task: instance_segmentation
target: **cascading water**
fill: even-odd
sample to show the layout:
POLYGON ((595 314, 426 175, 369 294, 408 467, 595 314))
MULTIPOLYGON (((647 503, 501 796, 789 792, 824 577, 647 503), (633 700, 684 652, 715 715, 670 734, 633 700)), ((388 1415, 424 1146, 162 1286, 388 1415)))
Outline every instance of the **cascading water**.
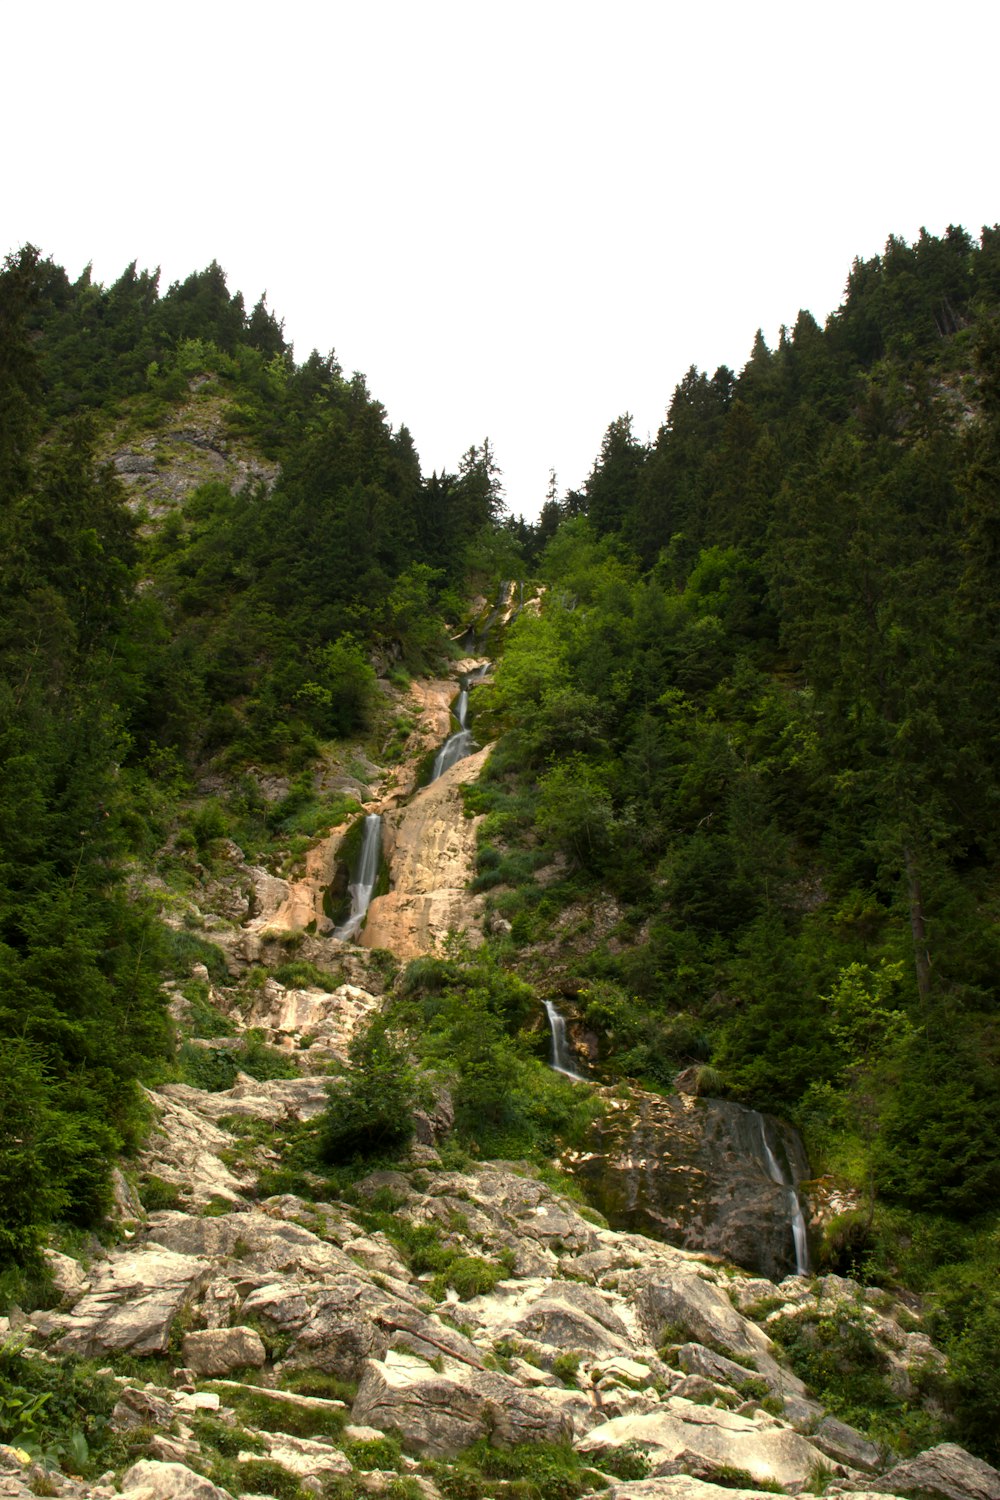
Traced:
POLYGON ((578 1081, 586 1081, 575 1065, 577 1059, 568 1042, 566 1024, 565 1020, 551 1000, 545 999, 543 1002, 550 1025, 552 1044, 551 1066, 553 1070, 565 1076, 578 1081))
POLYGON ((469 693, 467 680, 463 679, 463 685, 452 711, 459 727, 443 744, 435 759, 430 779, 433 783, 448 769, 471 753, 473 743, 472 735, 467 726, 469 693))
POLYGON ((379 814, 371 814, 366 817, 363 830, 361 847, 348 889, 350 897, 350 911, 346 921, 334 930, 333 936, 342 941, 352 941, 361 930, 378 876, 381 859, 382 820, 379 814))
POLYGON ((763 1116, 758 1116, 760 1124, 760 1135, 768 1174, 774 1182, 785 1190, 788 1199, 790 1220, 794 1249, 796 1274, 801 1275, 807 1274, 809 1270, 808 1240, 806 1226, 795 1183, 789 1179, 775 1155, 768 1140, 766 1120, 763 1116))

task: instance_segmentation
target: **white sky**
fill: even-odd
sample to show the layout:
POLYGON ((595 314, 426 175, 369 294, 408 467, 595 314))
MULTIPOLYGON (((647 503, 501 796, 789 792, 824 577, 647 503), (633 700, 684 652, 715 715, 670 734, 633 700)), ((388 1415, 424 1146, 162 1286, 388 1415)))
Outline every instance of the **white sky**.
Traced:
POLYGON ((45 7, 4 6, 4 79, 0 99, 0 253, 31 240, 75 276, 92 259, 96 279, 110 284, 131 260, 162 269, 161 289, 217 258, 250 307, 264 288, 299 357, 333 348, 347 373, 360 368, 394 424, 411 428, 425 470, 456 467, 463 451, 489 434, 514 513, 537 514, 553 466, 562 492, 587 477, 609 421, 628 409, 640 437, 655 433, 675 385, 688 367, 742 366, 759 325, 769 342, 807 306, 820 322, 838 305, 852 258, 879 253, 887 237, 963 224, 973 233, 999 219, 997 80, 1000 8, 990 1, 829 3, 538 0, 351 0, 150 4, 53 0, 45 7))

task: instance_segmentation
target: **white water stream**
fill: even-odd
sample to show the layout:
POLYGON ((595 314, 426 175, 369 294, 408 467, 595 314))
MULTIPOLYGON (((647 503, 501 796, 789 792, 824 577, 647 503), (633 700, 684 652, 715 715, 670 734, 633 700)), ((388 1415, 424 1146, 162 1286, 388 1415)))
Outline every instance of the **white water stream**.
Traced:
POLYGON ((809 1270, 808 1240, 806 1226, 795 1184, 789 1181, 774 1153, 768 1140, 765 1119, 760 1115, 760 1132, 768 1173, 772 1180, 783 1188, 787 1195, 797 1275, 807 1274, 809 1270))
POLYGON ((467 726, 469 693, 468 686, 463 685, 452 711, 459 727, 443 744, 435 759, 430 780, 432 784, 448 769, 471 753, 473 742, 471 733, 467 726))
POLYGON ((361 846, 353 876, 348 888, 351 902, 349 914, 345 922, 334 930, 333 936, 342 941, 350 941, 357 937, 366 916, 378 875, 381 858, 382 820, 379 814, 369 814, 365 820, 361 846))
POLYGON ((543 1000, 551 1031, 552 1045, 551 1066, 553 1070, 565 1076, 578 1081, 586 1081, 575 1065, 577 1058, 568 1044, 566 1022, 550 999, 543 1000))

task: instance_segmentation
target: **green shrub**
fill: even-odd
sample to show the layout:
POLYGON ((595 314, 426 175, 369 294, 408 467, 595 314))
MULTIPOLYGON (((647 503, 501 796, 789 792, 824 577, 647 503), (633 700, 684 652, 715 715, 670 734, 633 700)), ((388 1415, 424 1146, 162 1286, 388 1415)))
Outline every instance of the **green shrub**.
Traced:
POLYGON ((330 992, 334 991, 343 981, 340 977, 305 960, 298 959, 285 962, 277 967, 272 974, 276 982, 288 988, 315 988, 330 992))
POLYGON ((401 1441, 396 1435, 385 1435, 376 1439, 343 1442, 343 1451, 355 1468, 363 1470, 399 1470, 401 1463, 401 1441))
POLYGON ((433 1281, 429 1290, 433 1299, 440 1300, 449 1286, 455 1290, 461 1300, 469 1300, 477 1296, 489 1294, 506 1273, 504 1267, 475 1256, 456 1256, 433 1281))
POLYGON ((114 1381, 71 1357, 45 1362, 24 1351, 16 1340, 0 1342, 0 1441, 22 1448, 47 1465, 58 1465, 68 1472, 91 1477, 103 1472, 108 1458, 116 1462, 113 1451, 116 1440, 109 1427, 109 1418, 120 1392, 114 1381))
POLYGON ((576 1388, 581 1356, 576 1352, 566 1351, 557 1355, 552 1364, 552 1373, 570 1388, 576 1388))
POLYGON ((638 1482, 648 1477, 651 1467, 651 1462, 648 1453, 634 1443, 627 1443, 615 1448, 603 1452, 598 1461, 600 1469, 623 1481, 630 1482, 638 1482))
POLYGON ((243 1491, 250 1494, 261 1494, 273 1496, 277 1500, 305 1500, 309 1493, 302 1489, 296 1476, 279 1463, 269 1459, 257 1459, 238 1464, 238 1476, 243 1491))
POLYGON ((168 1182, 154 1174, 148 1174, 142 1178, 139 1188, 139 1197, 144 1208, 149 1212, 179 1209, 182 1204, 182 1189, 176 1184, 168 1182))

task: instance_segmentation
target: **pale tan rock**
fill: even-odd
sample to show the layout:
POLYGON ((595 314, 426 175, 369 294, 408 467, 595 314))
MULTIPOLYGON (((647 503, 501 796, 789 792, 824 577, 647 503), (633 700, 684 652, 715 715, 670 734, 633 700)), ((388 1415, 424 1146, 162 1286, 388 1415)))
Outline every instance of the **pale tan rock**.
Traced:
POLYGON ((211 1274, 210 1263, 194 1256, 178 1254, 156 1245, 131 1249, 110 1258, 94 1274, 91 1291, 75 1304, 72 1313, 52 1316, 53 1327, 66 1329, 56 1344, 57 1352, 90 1355, 103 1351, 129 1351, 140 1355, 165 1352, 174 1318, 199 1293, 211 1274))
POLYGON ((60 1301, 62 1306, 71 1306, 90 1289, 90 1281, 85 1271, 78 1261, 71 1257, 55 1250, 46 1248, 43 1253, 54 1288, 60 1295, 60 1301))
POLYGON ((185 1363, 199 1375, 210 1376, 227 1375, 240 1368, 261 1368, 266 1360, 266 1350, 259 1334, 254 1329, 244 1326, 192 1331, 184 1336, 182 1347, 185 1363))
MULTIPOLYGON (((266 1120, 276 1123, 291 1119, 300 1121, 314 1118, 325 1109, 328 1099, 325 1081, 310 1077, 261 1081, 240 1073, 231 1089, 210 1093, 182 1084, 162 1085, 153 1096, 155 1103, 166 1099, 175 1102, 196 1115, 200 1128, 204 1128, 204 1122, 235 1115, 266 1120)), ((233 1146, 233 1138, 224 1132, 211 1138, 213 1150, 217 1142, 226 1147, 233 1146)))
POLYGON ((214 1485, 207 1479, 179 1463, 143 1459, 130 1467, 121 1478, 122 1494, 129 1500, 232 1500, 229 1492, 214 1485))
MULTIPOLYGON (((164 1090, 145 1093, 156 1111, 158 1120, 138 1158, 141 1170, 183 1189, 185 1198, 194 1207, 203 1206, 215 1198, 235 1202, 241 1198, 244 1184, 221 1160, 218 1153, 233 1144, 231 1135, 204 1120, 204 1116, 191 1109, 186 1102, 164 1090)), ((202 1091, 190 1090, 191 1095, 198 1096, 202 1091)))
POLYGON ((329 992, 316 988, 287 989, 270 979, 256 996, 246 1016, 247 1024, 271 1032, 273 1039, 311 1037, 315 1046, 343 1062, 347 1061, 350 1043, 381 1005, 382 1001, 357 985, 344 984, 329 992))
POLYGON ((638 1292, 635 1307, 649 1339, 656 1343, 664 1326, 677 1325, 701 1343, 728 1350, 736 1360, 749 1359, 759 1366, 761 1355, 773 1360, 772 1343, 757 1326, 738 1312, 721 1289, 687 1269, 659 1272, 648 1278, 638 1292))
MULTIPOLYGON (((352 1467, 345 1455, 330 1444, 320 1440, 298 1437, 288 1434, 262 1434, 267 1445, 269 1458, 300 1478, 322 1478, 326 1476, 350 1474, 352 1467)), ((255 1454, 246 1454, 244 1458, 251 1459, 259 1457, 255 1454)))
POLYGON ((571 1424, 552 1403, 520 1387, 514 1380, 494 1372, 476 1371, 447 1359, 440 1373, 420 1359, 390 1352, 384 1361, 368 1361, 352 1411, 352 1421, 384 1429, 395 1428, 420 1452, 438 1456, 456 1452, 477 1439, 488 1435, 500 1445, 527 1442, 561 1442, 571 1435, 571 1424))
POLYGON ((718 1407, 701 1406, 679 1398, 670 1398, 669 1407, 653 1413, 617 1418, 592 1430, 576 1446, 581 1453, 598 1454, 605 1449, 634 1444, 647 1451, 654 1466, 689 1462, 696 1466, 742 1469, 759 1481, 775 1481, 788 1489, 803 1489, 818 1457, 817 1449, 790 1428, 777 1426, 764 1428, 749 1418, 718 1407))
POLYGON ((477 778, 488 755, 487 748, 456 763, 431 785, 420 790, 403 810, 386 814, 386 837, 391 886, 390 891, 372 901, 360 941, 368 948, 389 948, 400 962, 440 949, 450 930, 466 932, 473 943, 481 939, 482 898, 470 895, 467 886, 474 870, 477 819, 464 817, 460 786, 477 778))
POLYGON ((879 1479, 878 1483, 888 1492, 902 1496, 932 1497, 936 1500, 1000 1500, 1000 1472, 954 1443, 943 1443, 897 1465, 879 1479))

